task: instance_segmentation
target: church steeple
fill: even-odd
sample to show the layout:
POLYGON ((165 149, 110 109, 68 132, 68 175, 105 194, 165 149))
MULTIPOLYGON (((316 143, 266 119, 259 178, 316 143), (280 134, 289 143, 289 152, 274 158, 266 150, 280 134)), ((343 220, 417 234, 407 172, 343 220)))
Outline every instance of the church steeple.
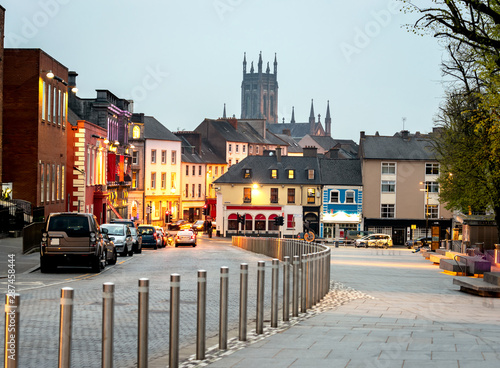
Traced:
POLYGON ((253 60, 251 63, 250 73, 254 73, 254 71, 253 60))
POLYGON ((259 53, 258 69, 258 73, 262 73, 262 52, 259 53))
POLYGON ((247 61, 246 60, 246 52, 244 53, 243 68, 243 74, 246 74, 247 61))
POLYGON ((270 69, 269 62, 267 62, 267 64, 266 73, 269 74, 270 73, 270 69))
POLYGON ((327 136, 331 136, 331 120, 329 104, 329 99, 327 102, 327 110, 325 120, 325 133, 327 136))
POLYGON ((277 78, 277 57, 275 52, 274 67, 274 73, 276 80, 277 78))
POLYGON ((316 128, 315 119, 314 108, 313 103, 313 99, 311 99, 311 106, 309 119, 310 129, 310 133, 312 136, 315 132, 315 126, 316 128))
POLYGON ((290 123, 294 124, 295 123, 294 108, 292 105, 292 115, 290 123))

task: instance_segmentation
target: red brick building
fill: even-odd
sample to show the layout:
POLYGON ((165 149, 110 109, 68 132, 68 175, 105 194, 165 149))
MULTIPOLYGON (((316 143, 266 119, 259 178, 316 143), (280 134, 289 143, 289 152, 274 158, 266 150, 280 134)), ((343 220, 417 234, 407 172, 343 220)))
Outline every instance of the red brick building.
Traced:
POLYGON ((13 199, 20 199, 30 202, 35 207, 43 207, 45 218, 52 212, 67 211, 65 184, 67 145, 67 129, 68 69, 41 49, 5 49, 3 61, 4 74, 3 147, 2 167, 3 171, 3 182, 13 182, 13 199))

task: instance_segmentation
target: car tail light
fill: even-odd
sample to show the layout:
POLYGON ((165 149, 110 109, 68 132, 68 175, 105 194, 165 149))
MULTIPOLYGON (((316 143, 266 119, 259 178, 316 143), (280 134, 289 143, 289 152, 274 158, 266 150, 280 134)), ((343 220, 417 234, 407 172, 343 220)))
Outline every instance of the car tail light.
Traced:
POLYGON ((191 237, 191 239, 195 239, 195 235, 193 234, 191 237))
POLYGON ((41 244, 42 247, 46 247, 47 246, 48 238, 48 233, 44 232, 42 235, 41 244))
POLYGON ((91 247, 95 247, 97 246, 97 242, 96 235, 94 232, 91 232, 90 235, 90 245, 91 247))

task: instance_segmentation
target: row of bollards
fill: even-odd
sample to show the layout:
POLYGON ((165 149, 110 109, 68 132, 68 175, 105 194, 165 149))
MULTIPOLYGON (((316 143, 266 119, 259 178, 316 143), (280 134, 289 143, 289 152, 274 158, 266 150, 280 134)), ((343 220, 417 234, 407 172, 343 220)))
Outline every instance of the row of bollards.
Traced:
MULTIPOLYGON (((293 317, 299 317, 299 310, 304 313, 319 301, 329 291, 330 277, 330 253, 328 248, 293 243, 292 251, 283 251, 283 244, 279 244, 279 254, 287 253, 292 255, 292 263, 289 255, 283 256, 283 288, 282 321, 289 321, 291 304, 293 317), (308 254, 292 254, 298 250, 319 251, 308 254), (290 304, 290 273, 291 269, 293 273, 292 282, 292 299, 290 304)), ((102 295, 102 347, 101 364, 102 368, 113 368, 115 288, 114 283, 104 283, 102 295)), ((74 298, 74 289, 66 287, 61 289, 60 315, 59 352, 58 368, 69 368, 71 364, 71 350, 74 298)), ((18 368, 19 334, 19 312, 20 296, 7 294, 6 298, 5 313, 5 355, 4 368, 18 368)), ((138 329, 137 368, 148 368, 149 279, 141 278, 138 283, 138 329)), ((179 363, 180 274, 170 274, 169 367, 178 367, 179 363)), ((207 271, 199 269, 197 281, 197 317, 196 360, 205 360, 207 271)), ((219 349, 226 350, 228 339, 228 317, 229 267, 220 267, 219 330, 219 349)), ((240 341, 247 341, 248 264, 242 263, 240 268, 239 328, 238 337, 240 341)), ((265 262, 259 260, 257 267, 256 334, 263 334, 264 328, 265 262)), ((271 267, 271 328, 278 328, 279 288, 279 259, 274 258, 271 267)))

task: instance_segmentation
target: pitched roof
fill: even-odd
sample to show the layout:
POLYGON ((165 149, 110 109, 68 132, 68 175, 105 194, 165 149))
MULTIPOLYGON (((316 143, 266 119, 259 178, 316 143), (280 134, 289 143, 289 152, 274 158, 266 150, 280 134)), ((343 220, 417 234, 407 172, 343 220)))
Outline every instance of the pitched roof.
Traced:
POLYGON ((362 186, 361 161, 358 159, 333 159, 323 158, 320 160, 321 176, 321 183, 324 185, 353 185, 362 186))
POLYGON ((299 140, 306 135, 310 133, 310 123, 285 123, 271 124, 267 123, 267 129, 271 131, 272 133, 277 134, 284 134, 284 130, 289 130, 292 137, 299 140))
POLYGON ((162 124, 152 116, 144 116, 144 139, 153 139, 175 141, 180 141, 180 138, 175 135, 162 124))
POLYGON ((205 163, 220 164, 226 164, 226 162, 223 158, 216 154, 216 152, 214 149, 206 139, 202 139, 201 151, 200 155, 201 153, 202 158, 205 163))
POLYGON ((264 184, 296 184, 319 185, 321 181, 319 173, 319 159, 315 157, 289 156, 282 156, 279 162, 277 156, 273 155, 271 156, 248 156, 237 164, 230 167, 227 172, 215 181, 215 183, 226 183, 251 184, 255 183, 264 184), (247 179, 243 177, 243 169, 251 169, 251 178, 247 179), (272 179, 270 173, 271 169, 278 169, 278 179, 272 179), (307 169, 312 169, 316 172, 314 179, 308 179, 307 169), (289 179, 287 170, 295 169, 295 179, 289 179))
POLYGON ((412 134, 405 135, 397 133, 393 136, 367 136, 361 137, 359 152, 361 158, 368 159, 416 160, 436 160, 436 155, 432 148, 432 144, 428 135, 412 134))
MULTIPOLYGON (((286 144, 288 144, 288 153, 301 153, 302 151, 302 147, 290 136, 286 134, 274 134, 277 138, 281 140, 286 144)), ((272 134, 274 133, 268 132, 272 134)))

